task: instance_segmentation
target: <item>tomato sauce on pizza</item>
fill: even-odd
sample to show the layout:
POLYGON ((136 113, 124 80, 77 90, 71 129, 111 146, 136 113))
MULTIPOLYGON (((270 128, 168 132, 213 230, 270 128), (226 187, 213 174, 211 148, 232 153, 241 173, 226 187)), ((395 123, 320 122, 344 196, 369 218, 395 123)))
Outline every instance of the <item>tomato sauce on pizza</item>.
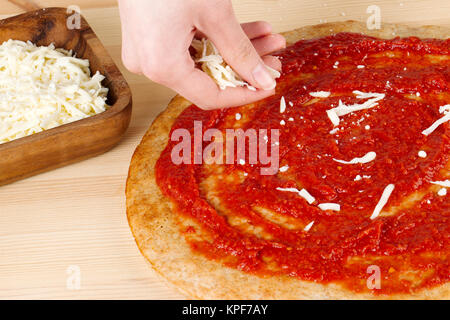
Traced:
POLYGON ((340 33, 324 38, 300 41, 278 53, 283 66, 275 95, 251 105, 215 111, 204 111, 193 105, 184 110, 171 129, 185 128, 192 132, 195 121, 202 121, 204 131, 210 128, 279 129, 279 172, 274 175, 260 175, 260 164, 250 164, 246 161, 220 165, 173 164, 171 150, 177 142, 170 141, 156 164, 156 179, 161 191, 175 203, 178 214, 192 218, 193 226, 180 226, 193 251, 221 262, 225 265, 262 276, 283 275, 321 283, 337 283, 356 292, 366 291, 371 265, 379 268, 382 285, 376 293, 388 294, 413 292, 449 282, 450 205, 445 186, 449 179, 450 143, 448 122, 437 122, 447 114, 450 100, 450 40, 422 39, 412 37, 387 40, 351 33, 340 33), (432 132, 423 132, 434 125, 432 132))

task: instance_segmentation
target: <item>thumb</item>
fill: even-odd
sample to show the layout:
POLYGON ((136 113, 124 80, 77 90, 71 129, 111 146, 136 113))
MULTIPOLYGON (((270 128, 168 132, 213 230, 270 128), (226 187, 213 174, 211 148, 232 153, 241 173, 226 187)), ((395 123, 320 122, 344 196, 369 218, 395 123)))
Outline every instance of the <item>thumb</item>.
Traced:
POLYGON ((215 45, 226 62, 246 81, 253 86, 265 90, 273 90, 277 83, 267 69, 266 66, 242 28, 231 9, 231 11, 223 17, 219 23, 216 21, 206 24, 204 32, 215 45))

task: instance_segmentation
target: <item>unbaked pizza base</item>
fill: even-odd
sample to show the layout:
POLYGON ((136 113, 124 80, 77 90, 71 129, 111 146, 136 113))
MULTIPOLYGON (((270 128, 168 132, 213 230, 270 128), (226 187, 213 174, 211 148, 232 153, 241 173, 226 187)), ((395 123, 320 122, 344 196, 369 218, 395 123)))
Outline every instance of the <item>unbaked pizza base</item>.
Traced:
MULTIPOLYGON (((171 200, 164 196, 157 185, 155 178, 155 164, 168 142, 171 128, 180 113, 192 104, 180 96, 176 96, 170 103, 167 109, 157 117, 137 148, 132 158, 126 187, 127 209, 128 221, 139 249, 155 270, 190 298, 203 299, 370 299, 450 299, 450 283, 411 294, 375 295, 368 293, 355 293, 336 284, 323 284, 301 280, 284 275, 280 276, 262 277, 246 273, 223 265, 191 250, 179 228, 172 206, 171 200)), ((450 29, 436 26, 426 26, 417 28, 394 24, 383 24, 382 30, 368 30, 363 23, 350 21, 307 26, 284 34, 289 45, 301 40, 327 36, 340 32, 354 32, 382 38, 416 36, 422 38, 438 38, 445 39, 450 36, 450 29)))

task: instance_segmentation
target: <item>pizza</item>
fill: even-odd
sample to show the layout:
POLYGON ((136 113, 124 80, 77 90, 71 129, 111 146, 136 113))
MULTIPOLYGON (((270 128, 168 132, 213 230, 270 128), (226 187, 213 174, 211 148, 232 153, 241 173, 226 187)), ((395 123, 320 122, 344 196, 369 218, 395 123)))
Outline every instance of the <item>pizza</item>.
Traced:
POLYGON ((450 42, 448 29, 430 26, 418 28, 385 24, 382 30, 367 30, 365 24, 349 21, 306 27, 285 33, 288 43, 287 48, 277 53, 283 66, 274 96, 249 105, 205 112, 178 95, 173 99, 167 109, 155 120, 136 150, 131 162, 126 190, 128 220, 139 249, 155 270, 191 298, 214 299, 450 299, 450 224, 449 179, 450 141, 448 121, 450 117, 450 42), (184 132, 195 137, 196 131, 201 137, 199 141, 190 140, 177 161, 172 158, 184 132), (243 133, 244 151, 217 147, 239 139, 235 132, 243 133), (251 149, 255 136, 258 140, 257 149, 251 149), (261 161, 263 147, 267 161, 261 161))

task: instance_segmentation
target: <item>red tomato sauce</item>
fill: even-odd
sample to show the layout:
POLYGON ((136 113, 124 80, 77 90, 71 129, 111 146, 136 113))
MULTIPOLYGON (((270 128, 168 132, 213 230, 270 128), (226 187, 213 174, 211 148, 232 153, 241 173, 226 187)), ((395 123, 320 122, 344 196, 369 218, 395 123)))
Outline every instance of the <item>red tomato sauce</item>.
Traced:
POLYGON ((384 40, 351 33, 342 33, 324 38, 300 41, 277 54, 282 62, 283 70, 276 89, 276 95, 256 103, 253 107, 243 107, 207 112, 193 106, 186 109, 176 121, 172 129, 183 128, 193 131, 193 120, 203 121, 203 129, 216 128, 224 131, 237 111, 249 119, 241 128, 280 129, 280 166, 289 165, 287 172, 271 176, 261 176, 258 165, 243 164, 223 165, 226 175, 246 171, 242 184, 224 179, 216 190, 223 206, 235 216, 245 218, 249 226, 262 231, 265 236, 258 236, 234 226, 208 202, 198 184, 207 177, 202 165, 175 165, 171 160, 171 151, 176 142, 169 142, 156 164, 156 180, 162 192, 177 204, 177 214, 190 216, 201 226, 202 230, 191 227, 186 230, 186 238, 193 250, 242 271, 262 275, 283 275, 321 283, 335 282, 356 292, 367 291, 368 266, 377 265, 381 272, 381 289, 372 290, 378 294, 409 293, 449 282, 450 202, 447 196, 440 196, 434 191, 428 191, 431 181, 445 181, 450 149, 448 122, 440 126, 431 134, 425 137, 421 132, 440 118, 439 107, 450 103, 450 40, 422 40, 413 37, 384 40), (335 128, 325 112, 341 101, 346 104, 362 103, 353 95, 354 90, 386 94, 377 107, 344 115, 335 134, 329 132, 335 128), (426 195, 410 202, 408 206, 398 208, 393 215, 369 219, 387 184, 394 184, 395 188, 384 209, 397 208, 404 199, 424 191, 426 195), (290 228, 264 217, 255 207, 266 208, 302 227, 313 221, 313 227, 307 232, 300 228, 290 228), (275 188, 299 187, 298 182, 317 200, 312 206, 295 193, 279 191, 275 188), (332 159, 348 160, 362 156, 371 151, 376 151, 376 159, 366 164, 340 164, 332 159), (319 210, 317 203, 340 203, 340 212, 319 210), (202 241, 187 235, 201 231, 209 233, 212 240, 202 241), (308 93, 318 91, 331 91, 331 97, 315 99, 308 93), (288 104, 285 112, 280 114, 280 99, 283 95, 288 104), (420 150, 427 152, 426 158, 417 157, 420 150), (363 176, 362 180, 354 180, 357 175, 363 176))

